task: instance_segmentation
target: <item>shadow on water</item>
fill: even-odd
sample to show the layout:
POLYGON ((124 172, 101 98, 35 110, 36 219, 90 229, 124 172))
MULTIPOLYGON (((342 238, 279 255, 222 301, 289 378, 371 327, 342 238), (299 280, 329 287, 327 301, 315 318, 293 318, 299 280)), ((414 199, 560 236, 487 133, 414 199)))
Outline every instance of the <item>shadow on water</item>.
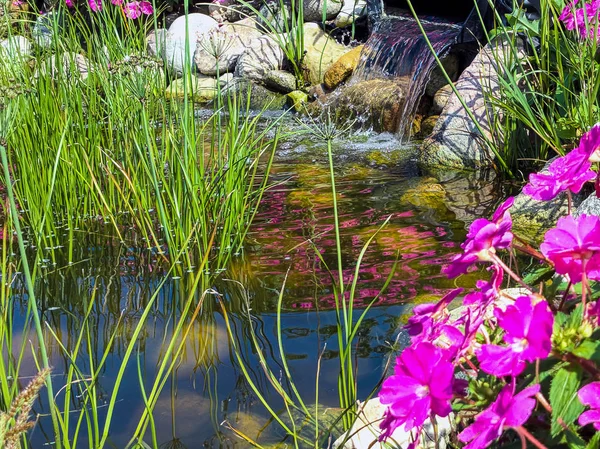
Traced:
MULTIPOLYGON (((258 336, 263 353, 277 372, 276 337, 276 302, 286 276, 282 322, 285 351, 298 388, 304 398, 314 398, 317 357, 322 351, 319 403, 334 408, 338 405, 337 374, 339 368, 335 318, 329 272, 316 256, 318 250, 329 267, 336 266, 331 190, 326 166, 319 162, 325 148, 302 141, 282 143, 284 157, 272 169, 272 187, 267 191, 242 254, 238 255, 219 279, 206 285, 210 292, 195 291, 194 304, 201 304, 201 311, 191 324, 181 352, 156 404, 153 423, 158 445, 163 448, 248 447, 221 424, 225 422, 264 443, 281 441, 285 436, 270 420, 234 361, 218 299, 227 304, 237 343, 256 383, 267 393, 270 389, 249 337, 252 331, 258 336), (310 146, 300 158, 297 146, 310 146)), ((442 180, 420 175, 408 158, 389 171, 380 167, 394 165, 388 160, 370 159, 364 148, 383 148, 376 137, 375 142, 338 141, 336 149, 353 148, 355 154, 337 167, 337 179, 345 277, 351 277, 361 247, 389 216, 389 224, 377 235, 365 256, 358 285, 357 306, 366 305, 379 291, 397 260, 398 264, 388 289, 368 314, 359 331, 356 346, 359 397, 365 398, 379 379, 398 326, 412 304, 430 300, 456 286, 440 273, 465 236, 465 223, 492 209, 496 200, 493 182, 448 175, 442 180)), ((182 319, 180 311, 193 286, 194 268, 180 266, 170 273, 153 252, 137 247, 124 247, 115 239, 98 230, 80 236, 75 247, 75 263, 69 266, 56 249, 56 263, 41 262, 36 287, 42 309, 58 401, 64 400, 66 374, 73 361, 87 376, 106 354, 97 383, 103 400, 110 395, 124 351, 142 312, 151 306, 150 317, 137 342, 136 354, 126 368, 110 434, 112 447, 125 448, 144 410, 141 382, 148 388, 154 381, 176 324, 182 319), (62 348, 73 349, 87 309, 89 329, 76 361, 69 360, 62 348), (167 275, 156 302, 148 303, 167 275)), ((14 305, 12 325, 15 329, 30 328, 24 321, 27 297, 20 274, 13 279, 14 305)), ((52 434, 46 403, 40 403, 37 410, 42 416, 31 437, 31 447, 44 447, 52 434)), ((36 348, 34 332, 24 332, 13 336, 13 349, 22 341, 29 341, 36 348)), ((83 407, 81 385, 73 384, 72 408, 83 407)), ((23 359, 23 374, 32 375, 37 371, 33 357, 23 359)), ((98 403, 101 419, 106 412, 106 402, 98 403)), ((273 393, 274 409, 283 405, 273 393)), ((80 444, 88 442, 85 432, 79 435, 80 444)), ((469 285, 468 278, 457 281, 469 285)))

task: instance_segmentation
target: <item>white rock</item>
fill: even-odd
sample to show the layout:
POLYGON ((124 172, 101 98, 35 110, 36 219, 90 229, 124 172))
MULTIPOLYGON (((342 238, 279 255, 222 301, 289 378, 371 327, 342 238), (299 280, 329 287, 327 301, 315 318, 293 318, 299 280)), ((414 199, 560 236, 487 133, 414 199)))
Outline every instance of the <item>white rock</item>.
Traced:
POLYGON ((46 14, 38 16, 32 30, 32 37, 36 44, 41 47, 46 49, 51 47, 54 39, 54 32, 53 23, 56 18, 56 12, 52 11, 46 14))
POLYGON ((165 62, 170 69, 179 74, 183 73, 184 66, 189 63, 190 68, 194 68, 193 58, 195 53, 197 40, 200 35, 208 32, 212 29, 218 26, 218 22, 209 16, 197 13, 187 15, 188 25, 186 34, 186 16, 178 17, 171 25, 168 30, 165 48, 165 62), (186 55, 186 38, 189 43, 188 53, 186 55))
MULTIPOLYGON (((398 427, 384 443, 378 441, 381 431, 379 425, 384 415, 386 408, 376 397, 364 403, 358 402, 359 407, 357 419, 351 429, 333 443, 333 449, 405 449, 417 436, 405 431, 398 427), (345 437, 349 438, 344 443, 345 437)), ((445 449, 447 445, 446 441, 452 429, 451 425, 452 413, 449 417, 437 419, 439 449, 445 449)), ((417 449, 435 449, 433 425, 429 419, 425 422, 417 449)))
POLYGON ((22 36, 11 36, 0 42, 0 55, 5 62, 16 62, 20 60, 23 60, 30 56, 32 51, 32 46, 29 40, 22 36))
POLYGON ((325 9, 325 19, 328 20, 335 18, 342 8, 343 0, 304 0, 304 8, 303 13, 305 22, 323 22, 323 12, 325 9))
POLYGON ((227 24, 199 36, 194 59, 197 68, 199 72, 207 75, 217 75, 217 58, 214 56, 219 56, 218 66, 220 73, 233 71, 240 56, 248 49, 251 42, 263 34, 257 29, 255 19, 248 18, 231 24, 227 24))
POLYGON ((167 29, 156 29, 158 30, 153 30, 147 35, 146 40, 147 44, 146 45, 148 53, 151 56, 165 60, 165 50, 168 33, 167 29))
POLYGON ((80 78, 81 80, 85 80, 93 69, 93 67, 89 60, 83 56, 83 55, 71 52, 67 52, 60 55, 53 55, 41 62, 40 66, 34 75, 36 78, 41 75, 48 76, 54 78, 63 77, 67 79, 73 79, 80 78))
POLYGON ((250 42, 249 46, 239 58, 235 70, 235 76, 238 77, 253 80, 262 81, 266 75, 270 71, 282 68, 285 58, 285 54, 278 43, 273 36, 266 36, 266 35, 255 39, 250 42))
POLYGON ((355 21, 359 18, 366 16, 367 12, 367 4, 365 0, 344 0, 342 8, 336 17, 334 21, 334 25, 338 28, 344 28, 351 25, 355 21))

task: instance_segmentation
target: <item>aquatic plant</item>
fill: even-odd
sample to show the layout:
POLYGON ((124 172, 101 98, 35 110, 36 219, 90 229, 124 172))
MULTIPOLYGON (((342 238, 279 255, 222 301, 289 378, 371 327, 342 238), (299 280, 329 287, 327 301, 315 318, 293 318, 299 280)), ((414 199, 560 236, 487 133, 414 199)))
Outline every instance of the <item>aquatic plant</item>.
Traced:
MULTIPOLYGON (((510 212, 513 202, 510 197, 499 207, 491 220, 479 219, 472 223, 461 254, 457 255, 445 270, 449 277, 454 278, 468 271, 475 264, 489 264, 493 274, 490 281, 481 280, 477 283, 478 291, 469 294, 455 313, 449 313, 450 302, 460 291, 454 291, 436 304, 420 305, 420 309, 407 325, 412 344, 396 359, 396 373, 386 380, 379 395, 388 408, 381 423, 383 440, 393 436, 397 428, 416 432, 419 440, 425 420, 429 417, 435 427, 439 418, 447 417, 452 409, 459 427, 458 440, 470 449, 482 449, 499 439, 511 441, 506 431, 512 429, 525 447, 528 443, 540 449, 563 445, 570 448, 593 447, 598 444, 599 434, 589 431, 588 424, 598 425, 598 336, 600 332, 598 305, 599 289, 591 282, 600 279, 600 217, 582 214, 576 217, 570 214, 559 219, 556 227, 547 231, 539 251, 513 239, 510 212), (517 272, 515 253, 518 249, 542 263, 523 277, 517 272), (504 273, 520 286, 515 292, 499 290, 504 273), (501 250, 507 251, 510 260, 509 264, 499 256, 501 250), (435 378, 435 386, 427 381, 432 374, 435 378), (407 409, 406 403, 421 404, 407 409), (582 414, 585 404, 592 409, 582 414)), ((557 161, 558 166, 574 167, 571 173, 579 192, 581 176, 589 181, 590 161, 600 143, 597 127, 582 136, 579 147, 557 161)), ((546 191, 546 186, 536 183, 537 177, 523 191, 534 197, 546 191)), ((564 171, 556 170, 548 178, 561 181, 564 171)), ((560 188, 564 191, 570 188, 568 184, 560 188)))

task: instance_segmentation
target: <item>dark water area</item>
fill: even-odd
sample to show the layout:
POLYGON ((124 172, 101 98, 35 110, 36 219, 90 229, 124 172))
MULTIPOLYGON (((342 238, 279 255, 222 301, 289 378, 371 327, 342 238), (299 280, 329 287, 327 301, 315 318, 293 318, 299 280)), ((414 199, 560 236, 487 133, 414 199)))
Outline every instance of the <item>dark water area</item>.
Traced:
MULTIPOLYGON (((221 304, 226 305, 233 328, 233 337, 258 387, 269 394, 275 410, 282 404, 270 388, 250 339, 254 332, 264 355, 276 373, 282 370, 277 347, 277 302, 280 292, 283 299, 281 323, 284 350, 297 386, 307 404, 314 404, 318 354, 322 354, 318 403, 323 407, 337 407, 338 348, 331 279, 326 266, 336 271, 331 185, 327 166, 322 163, 325 148, 299 141, 283 143, 271 177, 273 186, 267 191, 243 252, 235 257, 225 273, 204 292, 196 291, 194 300, 202 304, 201 311, 189 327, 184 348, 159 397, 154 412, 155 436, 160 447, 249 447, 226 428, 228 423, 261 443, 280 442, 286 435, 271 421, 240 370, 234 358, 221 304)), ((355 349, 360 400, 365 398, 379 381, 397 331, 415 303, 432 301, 457 285, 471 286, 474 280, 467 276, 451 282, 440 271, 457 250, 465 235, 465 225, 480 215, 488 215, 497 203, 498 190, 492 180, 468 178, 463 174, 422 175, 408 157, 393 164, 362 154, 365 147, 384 149, 380 136, 368 141, 340 141, 335 144, 338 153, 337 176, 345 283, 351 281, 362 247, 376 233, 361 262, 355 305, 360 310, 378 295, 387 278, 392 276, 387 290, 379 297, 360 327, 355 349)), ((149 319, 125 373, 114 412, 109 441, 112 447, 125 448, 144 409, 140 379, 147 395, 164 359, 170 337, 180 319, 180 310, 193 287, 194 267, 183 267, 170 271, 151 250, 123 246, 101 232, 81 236, 74 250, 76 263, 69 266, 59 257, 40 262, 36 287, 43 312, 58 404, 65 400, 66 373, 72 362, 59 349, 75 347, 85 314, 89 313, 89 326, 76 364, 89 376, 107 352, 96 386, 106 399, 112 391, 122 357, 142 312, 149 310, 149 319), (113 329, 120 329, 112 341, 113 329)), ((42 415, 30 438, 32 448, 50 447, 52 428, 43 399, 35 407, 42 415)), ((27 298, 21 275, 13 274, 14 329, 23 329, 27 298)), ((36 348, 34 331, 13 335, 13 349, 26 339, 36 348)), ((35 360, 28 354, 23 361, 23 373, 35 374, 35 360)), ((88 407, 73 388, 71 408, 88 407)), ((387 136, 386 142, 402 155, 404 148, 387 136)), ((103 420, 107 402, 98 404, 97 411, 103 420)), ((82 446, 88 446, 84 430, 78 437, 82 446)))
MULTIPOLYGON (((411 15, 396 15, 381 18, 377 25, 366 42, 358 65, 352 77, 351 82, 357 82, 374 79, 394 79, 405 88, 405 98, 398 132, 400 139, 404 136, 409 137, 411 124, 430 77, 431 72, 436 65, 436 61, 417 23, 411 15)), ((455 43, 461 31, 461 23, 452 23, 447 20, 433 17, 421 17, 420 21, 424 31, 435 53, 440 57, 455 43)))

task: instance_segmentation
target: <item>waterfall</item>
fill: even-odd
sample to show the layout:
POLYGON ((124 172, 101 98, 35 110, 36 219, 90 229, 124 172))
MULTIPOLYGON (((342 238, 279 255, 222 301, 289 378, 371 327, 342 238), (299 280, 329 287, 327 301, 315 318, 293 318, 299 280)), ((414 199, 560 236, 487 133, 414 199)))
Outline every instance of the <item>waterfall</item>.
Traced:
MULTIPOLYGON (((400 84, 405 87, 405 97, 402 109, 402 117, 397 132, 401 140, 410 137, 411 126, 420 101, 424 93, 431 74, 432 69, 436 66, 436 62, 416 22, 412 17, 402 16, 382 17, 365 44, 359 63, 350 82, 351 83, 375 79, 397 79, 400 84)), ((445 23, 423 19, 421 23, 437 55, 442 56, 456 40, 461 31, 461 26, 453 23, 445 23)))

